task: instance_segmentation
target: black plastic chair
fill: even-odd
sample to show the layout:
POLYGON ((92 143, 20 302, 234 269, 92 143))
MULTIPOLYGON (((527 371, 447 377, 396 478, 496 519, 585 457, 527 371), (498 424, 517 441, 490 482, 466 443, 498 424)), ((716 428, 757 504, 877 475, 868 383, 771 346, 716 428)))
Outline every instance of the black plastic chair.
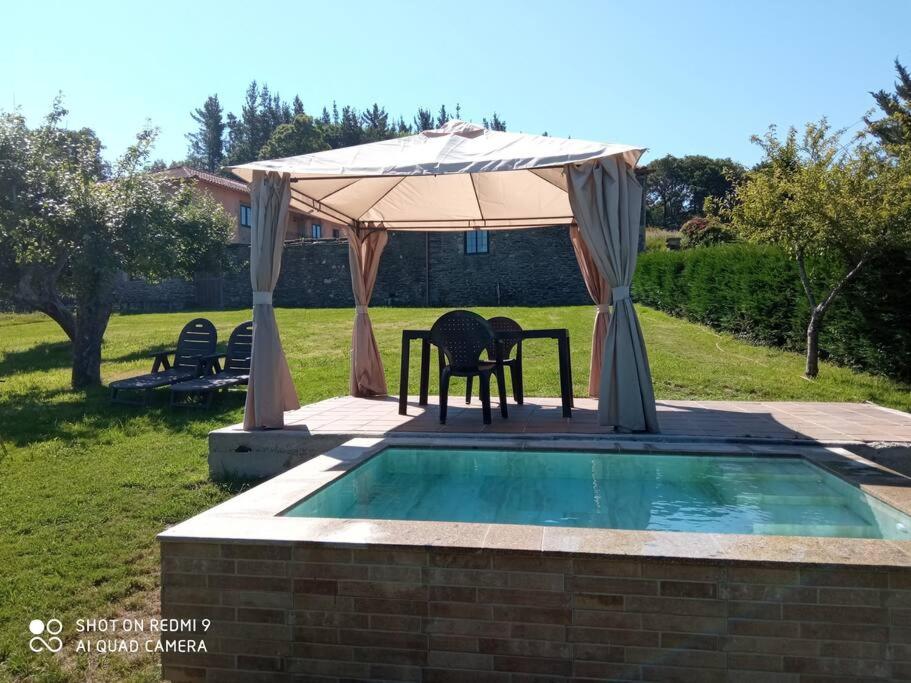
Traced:
MULTIPOLYGON (((510 369, 514 399, 517 404, 522 405, 524 401, 524 387, 522 371, 522 328, 517 322, 510 318, 501 316, 487 319, 495 333, 501 333, 502 365, 510 369), (515 358, 510 357, 514 348, 516 353, 515 358), (502 338, 503 333, 513 336, 502 338)), ((471 403, 473 378, 469 377, 467 381, 466 398, 466 405, 471 403)), ((496 362, 496 345, 492 344, 487 347, 488 359, 496 362)))
POLYGON ((247 385, 249 378, 252 353, 253 325, 251 320, 237 326, 230 335, 225 353, 213 353, 203 358, 207 365, 206 372, 199 377, 170 385, 172 406, 202 407, 210 407, 215 395, 220 389, 225 391, 234 386, 247 385), (224 366, 218 361, 224 357, 224 366))
POLYGON ((197 377, 203 373, 204 367, 203 358, 215 352, 217 340, 217 330, 211 321, 203 318, 192 319, 184 328, 179 335, 176 349, 152 353, 154 359, 152 369, 150 373, 115 381, 110 384, 112 402, 140 404, 148 403, 154 389, 197 377), (143 397, 138 401, 123 400, 121 392, 139 392, 143 397), (173 364, 169 357, 173 354, 173 364))
POLYGON ((495 344, 493 329, 483 317, 469 311, 457 310, 445 314, 436 321, 430 330, 430 342, 438 347, 440 355, 440 422, 445 425, 447 414, 449 381, 452 376, 471 378, 477 376, 479 380, 484 425, 491 423, 490 395, 490 375, 495 374, 498 380, 501 416, 507 418, 504 374, 502 365, 492 362, 481 361, 480 356, 483 351, 495 344))

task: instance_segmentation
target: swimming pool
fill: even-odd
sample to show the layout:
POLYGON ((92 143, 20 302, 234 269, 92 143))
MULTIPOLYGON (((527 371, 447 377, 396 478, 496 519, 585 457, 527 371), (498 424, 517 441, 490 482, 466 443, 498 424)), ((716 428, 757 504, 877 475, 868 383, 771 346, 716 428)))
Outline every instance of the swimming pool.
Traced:
POLYGON ((388 447, 284 512, 285 517, 307 517, 468 522, 613 529, 911 540, 911 518, 802 458, 513 450, 447 449, 388 447))

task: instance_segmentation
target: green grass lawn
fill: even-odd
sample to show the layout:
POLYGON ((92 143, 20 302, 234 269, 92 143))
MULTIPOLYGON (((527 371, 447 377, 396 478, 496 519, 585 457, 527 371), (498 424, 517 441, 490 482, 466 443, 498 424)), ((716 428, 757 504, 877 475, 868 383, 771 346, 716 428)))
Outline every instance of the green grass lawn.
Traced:
MULTIPOLYGON (((73 656, 58 658, 29 655, 27 624, 32 619, 61 618, 70 637, 76 619, 131 614, 148 617, 157 604, 158 560, 155 533, 233 494, 207 480, 206 437, 208 430, 241 420, 242 398, 236 395, 206 412, 176 412, 167 407, 165 391, 151 408, 112 407, 105 390, 69 391, 69 355, 64 336, 52 322, 40 315, 1 315, 0 324, 0 516, 0 679, 71 680, 157 680, 155 658, 110 656, 101 661, 73 656)), ((746 344, 728 336, 639 307, 658 398, 843 401, 870 401, 904 410, 911 410, 911 387, 880 378, 824 364, 816 382, 802 379, 802 356, 746 344)), ((283 342, 302 403, 347 393, 348 352, 353 311, 349 310, 277 310, 283 342)), ((105 381, 148 369, 148 352, 172 346, 188 314, 114 316, 105 339, 103 369, 105 381)), ((496 309, 528 327, 568 327, 571 332, 576 395, 585 393, 593 311, 591 307, 496 309)), ((434 309, 377 309, 371 312, 391 391, 396 392, 401 328, 428 327, 442 311, 434 309)), ((526 345, 526 392, 531 395, 559 395, 556 356, 549 342, 531 342, 526 345)), ((217 325, 221 339, 250 314, 246 311, 205 313, 217 325)), ((415 371, 411 391, 417 393, 415 371)))

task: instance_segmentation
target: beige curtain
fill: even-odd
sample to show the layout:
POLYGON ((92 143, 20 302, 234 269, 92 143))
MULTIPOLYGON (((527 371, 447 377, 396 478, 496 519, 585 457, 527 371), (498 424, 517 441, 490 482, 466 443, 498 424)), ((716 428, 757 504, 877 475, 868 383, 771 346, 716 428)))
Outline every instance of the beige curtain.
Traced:
POLYGON ((588 393, 591 397, 599 397, 603 350, 610 317, 609 309, 610 305, 611 289, 599 271, 593 259, 577 225, 570 225, 570 238, 581 273, 588 292, 596 305, 596 314, 593 328, 588 393))
POLYGON ((250 269, 253 292, 253 338, 251 364, 244 418, 244 429, 271 428, 283 428, 283 411, 296 409, 300 407, 280 339, 272 303, 272 294, 279 276, 285 228, 290 198, 290 179, 287 173, 255 171, 250 185, 252 219, 250 269))
POLYGON ((360 397, 383 396, 387 394, 387 389, 382 362, 368 313, 368 308, 378 271, 382 252, 388 240, 388 233, 384 230, 365 230, 359 231, 352 228, 346 228, 349 250, 349 263, 356 310, 351 346, 350 392, 352 396, 360 397))
POLYGON ((651 377, 643 336, 629 293, 636 264, 641 211, 642 189, 631 167, 618 155, 590 162, 566 165, 568 194, 575 219, 598 269, 612 289, 613 314, 610 320, 604 346, 599 398, 599 424, 623 430, 655 432, 659 430, 651 377))

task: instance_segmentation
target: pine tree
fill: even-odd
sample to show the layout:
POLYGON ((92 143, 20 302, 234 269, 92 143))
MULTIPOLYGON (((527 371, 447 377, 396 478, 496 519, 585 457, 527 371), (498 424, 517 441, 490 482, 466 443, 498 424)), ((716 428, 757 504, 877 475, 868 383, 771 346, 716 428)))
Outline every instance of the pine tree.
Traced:
POLYGON ((339 146, 344 147, 361 144, 364 140, 364 131, 360 124, 360 118, 356 109, 347 105, 342 108, 339 141, 339 146))
POLYGON ((437 128, 443 127, 451 118, 446 109, 445 104, 442 104, 439 110, 437 117, 437 128))
POLYGON ((430 109, 424 109, 419 107, 417 113, 414 118, 414 127, 416 132, 420 132, 426 130, 430 130, 434 128, 434 119, 430 109))
POLYGON ((188 158, 194 166, 213 172, 219 170, 224 160, 224 147, 225 123, 222 117, 222 109, 217 95, 212 95, 207 98, 203 106, 191 112, 191 117, 198 125, 198 132, 186 134, 189 144, 188 158))
POLYGON ((506 121, 499 118, 496 112, 494 112, 490 120, 484 118, 483 123, 484 127, 495 131, 506 131, 506 121))
POLYGON ((361 119, 365 128, 367 129, 367 134, 370 139, 377 140, 386 138, 388 129, 388 114, 385 109, 374 103, 371 108, 367 110, 361 115, 361 119))
POLYGON ((885 116, 876 122, 865 116, 865 121, 871 134, 878 138, 884 146, 911 146, 911 75, 905 67, 896 58, 895 67, 898 78, 895 84, 895 92, 891 93, 881 90, 870 93, 885 116))
POLYGON ((302 102, 299 96, 295 94, 292 104, 292 112, 294 118, 302 114, 306 113, 302 102))

